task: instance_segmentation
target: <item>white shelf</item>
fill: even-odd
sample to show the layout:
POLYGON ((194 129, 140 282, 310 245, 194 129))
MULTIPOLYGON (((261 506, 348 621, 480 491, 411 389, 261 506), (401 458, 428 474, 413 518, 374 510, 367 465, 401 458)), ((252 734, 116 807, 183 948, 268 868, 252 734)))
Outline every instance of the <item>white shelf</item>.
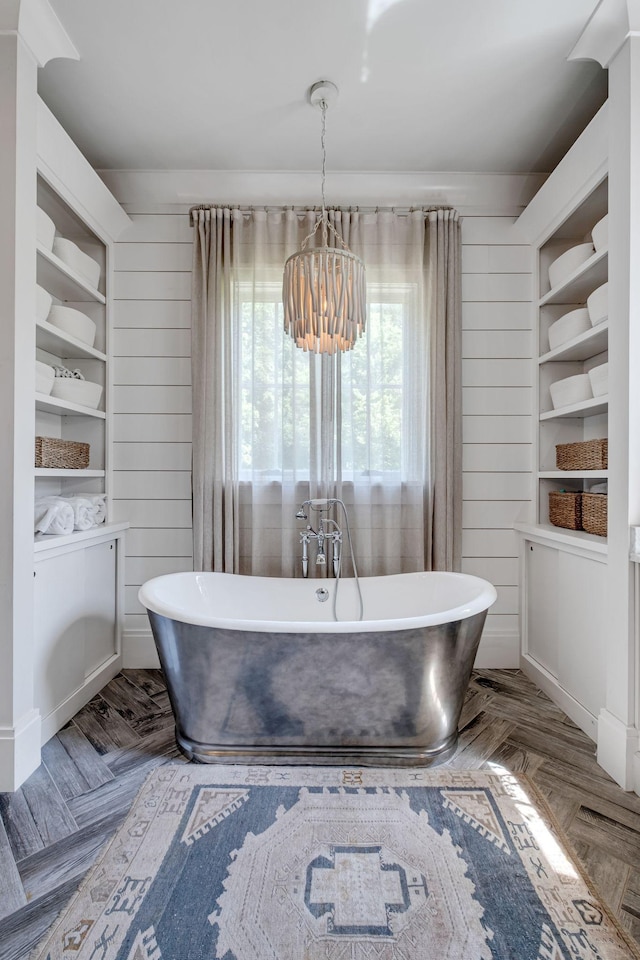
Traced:
POLYGON ((540 307, 550 304, 567 304, 584 303, 589 295, 599 286, 608 280, 608 250, 604 249, 594 253, 590 258, 560 284, 542 297, 539 302, 540 307))
POLYGON ((537 474, 539 479, 551 479, 555 480, 570 479, 608 479, 608 470, 550 470, 548 471, 541 471, 537 474))
POLYGON ((542 422, 559 419, 568 418, 583 418, 607 412, 608 408, 608 396, 590 398, 589 400, 559 408, 540 414, 539 420, 542 422))
POLYGON ((55 356, 66 359, 95 359, 106 362, 107 355, 70 335, 46 321, 36 321, 36 346, 55 356))
POLYGON ((43 394, 35 393, 35 405, 38 410, 63 416, 77 416, 81 415, 106 420, 105 412, 43 394))
POLYGON ((34 552, 38 553, 48 550, 78 544, 85 544, 89 541, 99 538, 108 538, 129 528, 129 522, 101 523, 87 531, 75 531, 71 534, 65 535, 36 534, 34 540, 34 552))
POLYGON ((105 471, 100 469, 75 469, 53 468, 35 468, 34 473, 35 477, 68 478, 103 478, 105 475, 105 471))
POLYGON ((583 531, 576 531, 558 527, 550 524, 532 524, 516 523, 513 529, 529 538, 534 537, 542 540, 570 546, 577 546, 598 554, 607 555, 608 551, 607 538, 587 533, 583 531))
POLYGON ((106 301, 105 296, 87 282, 81 275, 67 265, 58 257, 39 243, 37 247, 37 280, 40 285, 55 297, 60 300, 77 302, 89 299, 105 305, 106 301))
POLYGON ((577 337, 540 356, 538 360, 539 364, 556 361, 578 361, 587 359, 607 350, 608 346, 608 320, 605 320, 577 337))

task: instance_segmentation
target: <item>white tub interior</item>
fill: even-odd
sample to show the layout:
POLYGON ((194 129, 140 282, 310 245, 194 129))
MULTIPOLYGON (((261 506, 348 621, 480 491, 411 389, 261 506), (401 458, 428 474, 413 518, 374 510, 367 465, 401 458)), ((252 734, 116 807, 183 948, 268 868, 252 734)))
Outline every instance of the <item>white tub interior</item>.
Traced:
POLYGON ((149 609, 163 616, 188 623, 231 629, 248 629, 267 632, 340 632, 396 630, 439 624, 464 619, 489 608, 496 600, 496 589, 485 580, 465 574, 442 572, 421 572, 360 579, 364 604, 364 619, 358 620, 359 607, 355 579, 340 579, 337 603, 338 622, 333 619, 333 592, 336 587, 336 580, 321 580, 253 577, 229 574, 196 572, 171 574, 153 579, 142 586, 139 593, 140 602, 149 609), (325 602, 319 602, 315 592, 320 588, 328 589, 330 596, 325 602))

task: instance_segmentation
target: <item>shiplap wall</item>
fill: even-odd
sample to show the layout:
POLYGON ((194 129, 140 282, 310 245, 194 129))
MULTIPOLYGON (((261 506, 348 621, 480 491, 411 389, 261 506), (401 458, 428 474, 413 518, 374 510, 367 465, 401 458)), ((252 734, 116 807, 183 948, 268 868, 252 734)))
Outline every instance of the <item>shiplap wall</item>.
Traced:
MULTIPOLYGON (((139 585, 152 576, 192 568, 190 479, 191 449, 190 338, 190 301, 191 234, 186 206, 164 207, 160 213, 128 205, 132 225, 116 246, 114 361, 115 398, 114 511, 117 518, 131 521, 127 542, 125 647, 125 656, 131 666, 141 664, 132 647, 148 633, 148 621, 136 598, 139 585)), ((463 223, 463 499, 463 571, 489 578, 498 588, 498 600, 487 619, 481 664, 515 666, 518 661, 518 559, 513 520, 529 518, 531 488, 531 280, 529 246, 512 242, 512 217, 465 216, 463 223)))
POLYGON ((517 666, 519 662, 519 620, 518 615, 519 573, 518 546, 513 524, 516 519, 532 519, 532 433, 531 429, 532 393, 532 283, 530 246, 513 242, 512 217, 465 217, 463 221, 462 281, 463 481, 463 514, 462 571, 489 579, 497 588, 498 600, 489 614, 478 661, 478 666, 517 666))

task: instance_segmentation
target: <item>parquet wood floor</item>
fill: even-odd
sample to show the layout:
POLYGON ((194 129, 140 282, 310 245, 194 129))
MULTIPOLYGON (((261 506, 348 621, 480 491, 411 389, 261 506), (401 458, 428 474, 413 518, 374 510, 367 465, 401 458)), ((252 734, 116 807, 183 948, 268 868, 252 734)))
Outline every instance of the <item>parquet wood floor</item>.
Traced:
MULTIPOLYGON (((175 747, 172 716, 162 675, 157 670, 128 670, 119 675, 43 748, 43 764, 15 794, 0 794, 0 960, 24 960, 71 897, 105 843, 120 824, 147 773, 160 764, 184 760, 175 747)), ((595 762, 595 746, 563 713, 519 671, 493 670, 474 673, 462 714, 460 746, 450 765, 475 770, 493 763, 530 776, 544 794, 601 895, 632 936, 640 943, 640 796, 622 791, 595 762)))

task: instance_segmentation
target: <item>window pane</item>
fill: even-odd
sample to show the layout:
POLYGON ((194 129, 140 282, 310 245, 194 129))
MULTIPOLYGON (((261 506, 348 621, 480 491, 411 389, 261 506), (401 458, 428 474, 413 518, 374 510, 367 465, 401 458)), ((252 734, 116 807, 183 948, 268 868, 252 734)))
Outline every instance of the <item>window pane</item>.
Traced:
POLYGON ((369 285, 367 330, 352 350, 335 359, 341 377, 337 384, 321 376, 323 358, 301 351, 284 332, 279 283, 255 285, 238 285, 237 292, 241 330, 238 344, 241 406, 239 449, 242 475, 275 479, 304 479, 309 477, 312 441, 319 435, 321 423, 325 430, 333 425, 335 463, 341 464, 341 479, 355 481, 369 477, 415 479, 407 475, 403 442, 407 428, 406 371, 411 338, 406 335, 412 309, 413 288, 405 284, 369 285), (312 395, 312 369, 317 387, 312 395))

